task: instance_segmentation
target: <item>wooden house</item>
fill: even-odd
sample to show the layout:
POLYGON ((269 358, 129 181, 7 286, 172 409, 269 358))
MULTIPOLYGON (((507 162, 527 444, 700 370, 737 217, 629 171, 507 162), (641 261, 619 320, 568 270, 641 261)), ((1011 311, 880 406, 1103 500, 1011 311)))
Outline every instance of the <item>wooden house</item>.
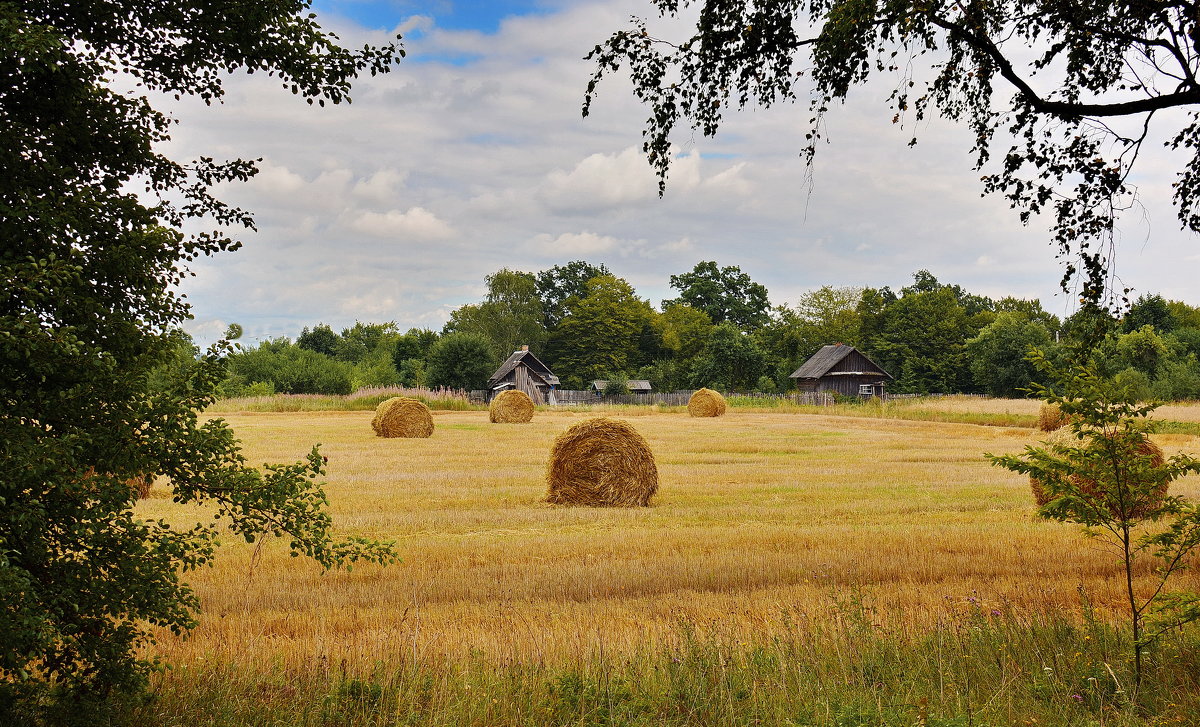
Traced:
POLYGON ((839 343, 823 347, 789 377, 796 380, 799 391, 830 392, 842 395, 869 397, 883 395, 886 381, 894 378, 854 347, 839 343))
POLYGON ((509 389, 516 389, 526 392, 535 403, 555 403, 553 392, 559 381, 549 368, 528 350, 528 346, 523 346, 520 350, 514 352, 489 379, 487 385, 487 400, 489 401, 502 391, 509 389))
MULTIPOLYGON (((652 393, 652 386, 648 380, 627 380, 626 385, 630 393, 641 395, 652 393)), ((594 380, 592 383, 592 389, 598 395, 603 395, 608 384, 608 380, 594 380)))

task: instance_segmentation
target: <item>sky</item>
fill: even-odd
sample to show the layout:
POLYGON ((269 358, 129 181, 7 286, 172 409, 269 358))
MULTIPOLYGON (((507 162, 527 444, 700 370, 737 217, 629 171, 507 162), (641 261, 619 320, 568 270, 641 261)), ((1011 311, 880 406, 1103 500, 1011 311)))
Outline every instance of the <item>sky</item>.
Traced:
MULTIPOLYGON (((668 279, 707 259, 737 267, 768 288, 773 304, 789 303, 820 285, 903 287, 920 268, 980 295, 1039 298, 1051 313, 1070 314, 1074 301, 1056 288, 1061 272, 1043 222, 1023 227, 1001 198, 983 197, 966 130, 940 120, 893 125, 886 81, 857 90, 827 117, 828 138, 810 171, 801 157, 807 110, 804 104, 731 113, 715 139, 684 128, 675 135, 675 163, 664 199, 639 147, 646 110, 633 99, 628 81, 615 74, 603 83, 590 117, 581 118, 583 94, 593 66, 582 57, 632 16, 654 17, 650 0, 429 0, 319 0, 313 6, 322 24, 352 46, 385 41, 400 32, 408 57, 389 74, 358 79, 351 105, 312 108, 265 76, 231 75, 224 104, 209 107, 194 99, 157 103, 180 121, 164 151, 174 157, 262 158, 260 174, 249 182, 220 186, 218 196, 255 213, 258 232, 241 234, 242 250, 192 262, 183 288, 196 317, 186 328, 202 343, 213 341, 231 322, 244 326, 246 342, 296 334, 320 322, 342 329, 357 320, 439 330, 453 309, 482 299, 486 276, 502 268, 535 272, 576 259, 605 264, 655 305, 674 295, 668 279)), ((1123 221, 1116 263, 1124 285, 1200 305, 1194 272, 1200 253, 1196 238, 1179 230, 1169 203, 1171 177, 1181 163, 1156 147, 1143 158, 1138 184, 1145 209, 1123 221)))

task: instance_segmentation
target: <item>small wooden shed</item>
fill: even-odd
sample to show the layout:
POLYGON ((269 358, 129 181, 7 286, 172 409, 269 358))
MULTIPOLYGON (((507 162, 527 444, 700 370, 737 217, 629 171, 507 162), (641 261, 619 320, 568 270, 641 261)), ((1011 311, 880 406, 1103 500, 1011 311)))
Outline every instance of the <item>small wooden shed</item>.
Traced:
POLYGON ((517 389, 525 392, 536 403, 554 403, 553 390, 559 384, 559 380, 544 363, 528 350, 528 346, 523 346, 520 350, 514 352, 497 370, 488 380, 487 389, 487 400, 489 401, 502 391, 509 389, 517 389))
POLYGON ((839 343, 824 346, 789 377, 796 380, 799 391, 830 392, 842 395, 867 397, 883 396, 886 381, 894 378, 854 347, 839 343))
MULTIPOLYGON (((648 380, 627 380, 626 385, 631 394, 637 394, 642 395, 652 393, 652 386, 648 380)), ((594 380, 592 383, 593 390, 599 395, 603 394, 608 384, 608 380, 594 380)))

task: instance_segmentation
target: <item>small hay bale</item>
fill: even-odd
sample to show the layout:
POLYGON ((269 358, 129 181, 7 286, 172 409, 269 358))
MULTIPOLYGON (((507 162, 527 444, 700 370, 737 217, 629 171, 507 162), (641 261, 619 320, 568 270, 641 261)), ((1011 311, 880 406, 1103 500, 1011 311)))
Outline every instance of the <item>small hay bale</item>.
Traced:
POLYGON ((1038 422, 1037 426, 1040 431, 1045 432, 1052 432, 1062 428, 1069 423, 1069 417, 1062 412, 1060 406, 1056 404, 1042 404, 1039 410, 1038 422))
POLYGON ((533 417, 535 405, 532 399, 523 391, 512 389, 501 392, 493 399, 489 406, 489 418, 492 423, 529 423, 533 417))
POLYGON ((558 436, 551 450, 547 473, 548 493, 547 502, 554 504, 611 507, 647 506, 658 487, 658 476, 653 454, 644 438, 627 422, 605 418, 592 418, 576 424, 558 436))
POLYGON ((431 414, 427 406, 421 401, 406 397, 394 397, 381 403, 377 408, 371 425, 377 436, 388 438, 426 438, 432 435, 434 427, 431 414))
MULTIPOLYGON (((1150 512, 1160 506, 1168 491, 1168 482, 1162 482, 1139 501, 1131 503, 1127 514, 1132 519, 1144 517, 1150 512)), ((1161 467, 1165 462, 1164 451, 1147 437, 1143 437, 1134 449, 1140 456, 1149 456, 1151 468, 1161 467)), ((1107 500, 1109 495, 1101 490, 1093 478, 1077 474, 1070 477, 1070 482, 1088 497, 1107 500)), ((1060 429, 1053 432, 1046 442, 1047 445, 1059 444, 1067 446, 1079 446, 1080 442, 1067 429, 1060 429)), ((1036 503, 1040 508, 1052 500, 1043 483, 1031 476, 1030 484, 1036 503)), ((1121 508, 1117 502, 1108 501, 1106 507, 1114 517, 1119 517, 1121 508)), ((1094 441, 1087 445, 1090 449, 1099 445, 1094 441)))
POLYGON ((127 483, 130 487, 132 491, 136 492, 138 499, 145 499, 149 497, 150 491, 155 479, 154 475, 149 474, 129 479, 127 483))
POLYGON ((691 395, 687 407, 688 411, 691 417, 718 417, 724 415, 727 407, 724 397, 718 392, 702 387, 691 395))

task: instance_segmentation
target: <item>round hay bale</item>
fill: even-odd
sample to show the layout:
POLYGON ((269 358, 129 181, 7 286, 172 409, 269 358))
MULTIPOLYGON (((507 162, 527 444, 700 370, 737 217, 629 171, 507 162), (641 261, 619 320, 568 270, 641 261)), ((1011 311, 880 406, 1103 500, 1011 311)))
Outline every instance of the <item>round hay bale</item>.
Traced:
POLYGON ((718 392, 702 387, 691 395, 687 407, 690 417, 720 417, 726 412, 726 403, 724 397, 718 392))
POLYGON ((1069 417, 1062 412, 1060 406, 1056 404, 1042 404, 1039 410, 1037 428, 1043 432, 1053 432, 1063 427, 1069 423, 1069 417))
POLYGON ((381 403, 377 408, 371 425, 377 436, 388 438, 426 438, 432 435, 434 427, 431 415, 427 406, 419 400, 406 397, 394 397, 381 403))
MULTIPOLYGON (((1060 428, 1053 430, 1043 443, 1048 451, 1055 445, 1064 446, 1076 446, 1079 442, 1069 430, 1060 428)), ((1029 479, 1030 487, 1036 503, 1039 508, 1047 504, 1051 499, 1042 481, 1030 474, 1029 479)))
POLYGON ((592 418, 576 424, 558 436, 551 450, 547 473, 548 492, 547 501, 554 504, 612 507, 647 506, 658 487, 658 476, 653 454, 644 438, 627 422, 605 418, 592 418))
MULTIPOLYGON (((1164 481, 1137 501, 1128 503, 1125 508, 1127 516, 1132 519, 1142 518, 1161 505, 1168 491, 1168 483, 1164 481)), ((1122 509, 1120 503, 1110 500, 1110 493, 1104 492, 1093 478, 1078 474, 1070 476, 1069 481, 1086 496, 1104 501, 1106 507, 1114 517, 1120 517, 1122 509)), ((1164 452, 1149 437, 1142 436, 1134 448, 1137 455, 1148 457, 1150 467, 1159 469, 1165 462, 1164 452)), ((1063 444, 1067 446, 1078 446, 1079 442, 1067 429, 1059 429, 1052 433, 1045 443, 1049 444, 1063 444)), ((1042 482, 1031 476, 1030 485, 1038 506, 1043 506, 1049 502, 1051 498, 1042 482)), ((1093 441, 1086 447, 1094 448, 1099 446, 1099 442, 1093 441)))
POLYGON ((489 418, 492 423, 529 423, 533 417, 535 405, 532 399, 523 391, 512 389, 502 392, 493 399, 489 406, 489 418))

